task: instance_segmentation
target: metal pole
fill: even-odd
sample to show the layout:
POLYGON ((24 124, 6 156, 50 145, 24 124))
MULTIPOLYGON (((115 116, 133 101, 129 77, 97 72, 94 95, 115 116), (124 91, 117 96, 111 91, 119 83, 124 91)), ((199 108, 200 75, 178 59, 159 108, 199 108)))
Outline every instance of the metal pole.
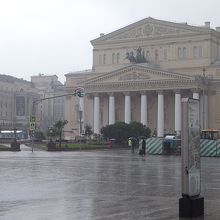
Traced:
POLYGON ((205 96, 204 85, 203 88, 203 129, 205 129, 205 96))
POLYGON ((79 119, 80 127, 79 131, 80 141, 80 151, 81 149, 81 140, 82 126, 82 110, 79 110, 79 119))
POLYGON ((205 82, 206 84, 205 79, 206 81, 205 72, 205 68, 203 68, 203 129, 205 129, 205 90, 204 86, 205 88, 205 82))
POLYGON ((82 110, 80 110, 79 112, 79 116, 80 130, 79 134, 81 137, 82 131, 82 110))
MULTIPOLYGON (((34 148, 34 138, 33 138, 33 133, 31 133, 32 134, 32 152, 33 152, 33 148, 34 148)), ((33 131, 32 131, 33 132, 33 131)))

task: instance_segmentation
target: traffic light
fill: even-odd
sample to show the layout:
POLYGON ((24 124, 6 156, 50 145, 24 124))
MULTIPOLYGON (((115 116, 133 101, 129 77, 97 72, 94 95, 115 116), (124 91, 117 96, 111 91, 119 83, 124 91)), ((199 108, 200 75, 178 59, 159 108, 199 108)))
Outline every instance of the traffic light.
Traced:
POLYGON ((76 96, 76 90, 74 90, 72 95, 75 96, 76 96))
POLYGON ((78 90, 77 94, 79 98, 80 97, 84 97, 84 91, 82 90, 78 90))
POLYGON ((73 94, 74 96, 83 97, 85 96, 84 89, 83 87, 77 87, 73 92, 73 94))

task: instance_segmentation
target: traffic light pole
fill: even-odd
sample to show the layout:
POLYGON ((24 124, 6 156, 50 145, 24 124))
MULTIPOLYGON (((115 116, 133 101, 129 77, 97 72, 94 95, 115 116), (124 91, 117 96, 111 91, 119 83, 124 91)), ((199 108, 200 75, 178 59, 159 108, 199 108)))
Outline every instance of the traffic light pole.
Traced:
MULTIPOLYGON (((74 93, 70 93, 61 95, 53 96, 49 97, 36 100, 33 101, 32 116, 34 116, 35 118, 36 108, 35 110, 36 104, 37 104, 42 101, 56 98, 67 96, 71 96, 74 95, 72 96, 84 97, 85 93, 84 92, 84 88, 82 87, 77 87, 74 91, 74 93)), ((82 111, 80 111, 80 136, 82 132, 82 111)), ((33 153, 34 143, 34 139, 33 130, 31 134, 32 138, 32 151, 33 153)), ((35 125, 36 127, 36 124, 35 125)))
POLYGON ((33 133, 32 135, 32 153, 34 149, 34 142, 33 133))

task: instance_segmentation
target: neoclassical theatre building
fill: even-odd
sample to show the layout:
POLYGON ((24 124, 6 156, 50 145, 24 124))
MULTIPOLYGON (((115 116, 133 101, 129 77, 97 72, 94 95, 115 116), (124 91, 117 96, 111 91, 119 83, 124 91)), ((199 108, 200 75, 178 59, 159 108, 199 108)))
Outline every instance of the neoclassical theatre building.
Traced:
POLYGON ((212 28, 209 21, 200 26, 193 26, 186 23, 177 23, 159 20, 149 17, 108 34, 102 34, 97 38, 91 41, 93 48, 93 65, 91 70, 70 73, 66 74, 66 88, 68 93, 72 93, 79 86, 84 87, 86 95, 82 98, 71 96, 66 96, 65 117, 69 122, 65 130, 65 137, 71 138, 83 132, 84 126, 87 124, 91 126, 94 133, 99 134, 102 127, 120 120, 129 123, 132 121, 138 121, 149 127, 159 137, 163 137, 165 133, 174 133, 181 134, 181 97, 188 97, 200 100, 200 118, 201 128, 220 128, 220 27, 212 28))

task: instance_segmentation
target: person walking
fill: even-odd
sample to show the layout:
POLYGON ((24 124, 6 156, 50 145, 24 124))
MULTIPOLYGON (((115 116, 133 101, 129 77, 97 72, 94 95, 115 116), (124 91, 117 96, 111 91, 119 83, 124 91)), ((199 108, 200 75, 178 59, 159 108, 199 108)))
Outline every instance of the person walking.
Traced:
POLYGON ((128 140, 128 146, 131 150, 132 152, 132 141, 130 137, 128 140))
POLYGON ((110 138, 108 141, 109 148, 111 149, 112 147, 112 140, 110 138))
POLYGON ((135 139, 132 139, 131 142, 132 142, 131 145, 131 152, 134 153, 135 143, 135 139))
POLYGON ((146 142, 144 138, 142 141, 142 155, 145 156, 146 152, 146 142))

